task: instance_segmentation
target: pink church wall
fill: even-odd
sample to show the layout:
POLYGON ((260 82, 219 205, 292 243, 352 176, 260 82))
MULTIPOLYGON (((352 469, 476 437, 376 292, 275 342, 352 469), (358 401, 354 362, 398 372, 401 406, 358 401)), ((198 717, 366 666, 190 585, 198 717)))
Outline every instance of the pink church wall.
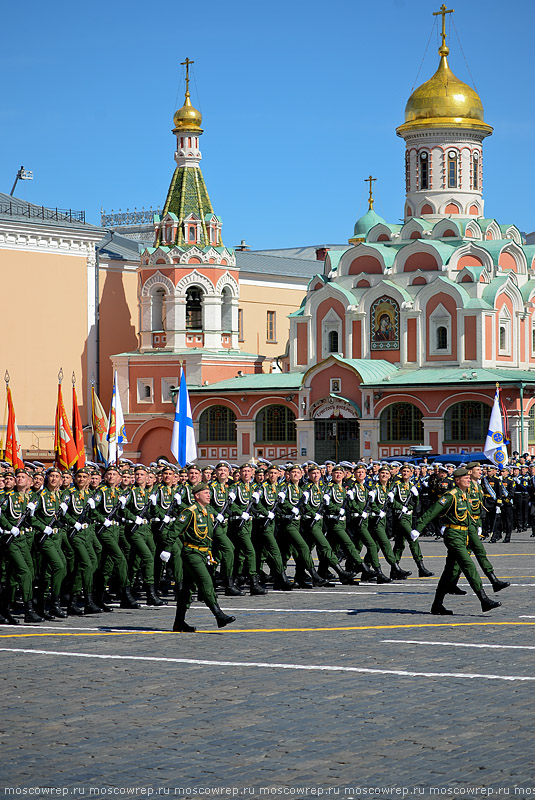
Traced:
POLYGON ((457 361, 457 309, 455 301, 452 297, 444 293, 440 293, 432 298, 428 303, 426 307, 426 352, 428 361, 457 361), (451 355, 430 355, 431 345, 429 320, 430 316, 435 309, 441 303, 451 316, 451 355))
POLYGON ((348 275, 354 275, 363 273, 372 274, 381 274, 383 270, 380 261, 375 257, 368 255, 364 255, 354 259, 350 265, 348 275))

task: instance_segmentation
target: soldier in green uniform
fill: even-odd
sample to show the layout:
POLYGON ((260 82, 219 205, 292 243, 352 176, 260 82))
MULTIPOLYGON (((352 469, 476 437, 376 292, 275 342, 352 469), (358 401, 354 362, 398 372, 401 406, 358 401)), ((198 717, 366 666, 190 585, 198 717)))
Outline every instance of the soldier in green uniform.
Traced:
POLYGON ((233 488, 235 496, 228 510, 229 516, 228 536, 235 549, 235 560, 241 556, 244 560, 247 573, 249 578, 251 595, 262 595, 267 593, 266 589, 260 585, 256 567, 256 554, 251 540, 252 530, 252 510, 254 503, 252 482, 253 469, 250 464, 244 464, 240 469, 240 478, 233 488))
POLYGON ((213 529, 213 515, 209 507, 210 501, 210 490, 206 484, 200 483, 192 488, 194 499, 193 504, 183 510, 178 519, 178 530, 183 542, 184 579, 181 590, 178 595, 175 621, 173 627, 173 632, 189 632, 194 633, 196 629, 185 622, 185 614, 191 603, 193 588, 197 588, 199 599, 204 601, 215 617, 219 628, 223 627, 235 621, 235 617, 225 614, 219 606, 208 566, 213 561, 211 552, 213 529))
POLYGON ((90 477, 89 470, 84 467, 77 470, 74 479, 74 489, 63 494, 62 501, 68 506, 64 517, 67 530, 70 534, 70 542, 75 555, 75 567, 70 580, 69 594, 74 598, 82 588, 84 595, 84 614, 101 613, 104 609, 97 605, 93 597, 93 580, 98 564, 98 558, 93 545, 94 526, 87 521, 90 509, 91 492, 88 487, 90 477))
POLYGON ((220 569, 225 588, 225 596, 244 596, 245 593, 241 591, 234 581, 234 547, 228 536, 228 515, 227 511, 236 497, 234 487, 229 484, 230 466, 227 462, 221 461, 215 467, 215 479, 210 483, 211 499, 211 506, 215 516, 213 539, 213 552, 216 559, 221 565, 220 569))
POLYGON ((366 547, 367 553, 365 559, 374 569, 378 585, 391 582, 391 578, 387 577, 382 571, 376 542, 369 531, 368 522, 375 497, 375 489, 368 489, 365 483, 367 471, 364 463, 355 467, 353 485, 347 488, 347 505, 346 503, 348 529, 357 549, 361 551, 361 547, 366 547))
POLYGON ((158 606, 166 605, 166 601, 157 596, 154 584, 154 574, 155 546, 149 520, 153 515, 154 509, 157 504, 157 496, 147 488, 148 471, 144 465, 138 464, 135 468, 135 483, 127 497, 127 501, 123 510, 123 516, 126 521, 126 533, 131 549, 129 563, 130 580, 133 581, 136 571, 134 565, 138 557, 146 590, 146 599, 147 605, 158 606))
POLYGON ((176 520, 179 515, 182 504, 182 495, 176 485, 176 474, 174 469, 169 465, 164 467, 161 474, 162 482, 159 486, 154 486, 152 492, 156 495, 157 501, 153 508, 152 529, 156 557, 155 564, 155 587, 159 586, 160 580, 161 564, 170 564, 175 585, 175 595, 179 592, 183 577, 182 552, 182 544, 176 526, 176 520))
POLYGON ((451 585, 455 564, 459 564, 472 589, 480 601, 484 612, 500 606, 501 602, 491 600, 486 594, 482 586, 481 580, 475 568, 467 548, 470 517, 470 508, 467 495, 471 480, 469 472, 464 466, 454 471, 455 488, 450 490, 421 517, 416 528, 411 531, 411 538, 416 541, 421 532, 430 521, 440 515, 445 526, 444 535, 444 542, 448 550, 445 567, 439 580, 431 610, 432 615, 452 615, 452 611, 445 608, 443 602, 448 589, 451 585))
POLYGON ((279 470, 275 465, 269 465, 267 472, 267 480, 256 486, 253 496, 255 500, 252 533, 252 541, 256 556, 256 573, 261 574, 263 556, 268 561, 274 578, 273 588, 284 591, 292 591, 292 583, 286 574, 280 549, 275 537, 275 522, 277 506, 280 501, 279 495, 280 487, 278 482, 279 470))
POLYGON ((406 571, 401 569, 394 555, 386 530, 386 526, 388 507, 388 495, 390 491, 390 481, 391 475, 390 470, 387 465, 380 467, 378 474, 378 479, 375 484, 375 496, 371 506, 369 521, 369 530, 390 566, 390 579, 405 579, 412 574, 410 571, 406 571))
MULTIPOLYGON (((63 508, 60 509, 62 489, 62 477, 59 469, 52 467, 47 470, 44 489, 32 496, 32 501, 36 503, 32 526, 35 532, 34 543, 38 565, 38 612, 46 619, 68 616, 59 605, 62 585, 67 573, 67 562, 62 549, 62 532, 60 527, 63 508), (51 591, 49 611, 45 607, 46 597, 49 586, 51 591)), ((80 615, 81 611, 68 597, 68 614, 80 615)))
POLYGON ((405 464, 400 471, 400 479, 392 486, 389 498, 393 513, 394 555, 398 564, 403 554, 405 543, 409 543, 409 549, 418 568, 418 577, 432 577, 434 573, 426 568, 423 561, 423 556, 418 542, 412 540, 410 535, 413 524, 413 506, 418 496, 417 488, 411 485, 412 468, 405 464))
POLYGON ((6 621, 16 625, 17 621, 10 612, 9 607, 14 598, 16 585, 20 585, 25 612, 24 622, 34 623, 43 622, 43 617, 37 614, 33 606, 33 586, 34 568, 32 556, 30 550, 30 523, 22 527, 24 517, 35 511, 36 505, 30 497, 31 478, 26 468, 17 469, 17 474, 13 476, 13 480, 4 480, 9 487, 13 481, 14 489, 8 489, 3 498, 0 517, 0 526, 3 530, 6 540, 12 540, 4 549, 7 582, 10 586, 10 593, 3 604, 2 613, 6 621))

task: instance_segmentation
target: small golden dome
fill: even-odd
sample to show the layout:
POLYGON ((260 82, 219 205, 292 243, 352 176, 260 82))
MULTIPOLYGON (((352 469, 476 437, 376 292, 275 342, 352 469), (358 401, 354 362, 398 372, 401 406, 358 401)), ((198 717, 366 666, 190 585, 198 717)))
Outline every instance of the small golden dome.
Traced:
POLYGON ((397 128, 398 135, 423 128, 460 128, 477 130, 487 135, 492 134, 493 128, 484 122, 482 101, 476 91, 458 79, 451 71, 447 59, 449 48, 444 45, 438 49, 441 57, 437 71, 430 79, 415 90, 410 96, 405 109, 405 123, 397 128))
POLYGON ((183 107, 176 111, 173 120, 175 126, 173 132, 182 131, 192 131, 202 133, 202 130, 200 126, 202 121, 202 116, 201 112, 194 108, 190 101, 190 95, 189 91, 186 91, 185 100, 183 107))

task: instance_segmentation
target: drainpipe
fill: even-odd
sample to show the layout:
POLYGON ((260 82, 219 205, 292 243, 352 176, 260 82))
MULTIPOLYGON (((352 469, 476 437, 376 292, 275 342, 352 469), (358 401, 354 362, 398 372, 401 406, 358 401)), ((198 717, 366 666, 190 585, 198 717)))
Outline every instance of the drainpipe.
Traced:
POLYGON ((96 352, 95 357, 95 391, 100 397, 100 295, 99 273, 100 267, 100 252, 112 241, 113 237, 114 231, 107 230, 106 232, 109 238, 101 244, 95 247, 96 254, 95 275, 95 326, 96 330, 95 341, 96 352))

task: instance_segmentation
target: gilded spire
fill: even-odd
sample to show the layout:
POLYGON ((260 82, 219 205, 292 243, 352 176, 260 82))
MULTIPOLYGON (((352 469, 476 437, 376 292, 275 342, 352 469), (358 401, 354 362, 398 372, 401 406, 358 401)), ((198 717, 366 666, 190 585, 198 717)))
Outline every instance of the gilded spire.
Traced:
POLYGON ((449 49, 446 45, 446 39, 445 22, 446 14, 454 13, 454 9, 447 10, 446 4, 443 3, 439 11, 433 12, 433 16, 442 16, 442 28, 441 35, 442 41, 441 46, 439 49, 439 54, 442 56, 447 56, 449 53, 449 49))
POLYGON ((372 177, 371 175, 366 179, 363 181, 369 183, 369 187, 368 210, 372 211, 374 207, 374 202, 372 188, 372 182, 376 181, 377 179, 372 177))
POLYGON ((189 73, 189 67, 195 62, 187 58, 181 65, 186 67, 186 82, 185 101, 183 107, 176 111, 173 119, 174 125, 173 133, 184 131, 190 131, 202 133, 201 125, 202 119, 202 113, 193 107, 190 100, 189 84, 190 80, 189 73))

